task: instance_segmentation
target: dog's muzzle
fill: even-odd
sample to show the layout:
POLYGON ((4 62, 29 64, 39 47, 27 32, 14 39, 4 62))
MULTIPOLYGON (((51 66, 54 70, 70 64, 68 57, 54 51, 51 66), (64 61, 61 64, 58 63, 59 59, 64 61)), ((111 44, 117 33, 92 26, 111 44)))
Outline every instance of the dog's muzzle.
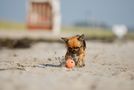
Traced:
POLYGON ((68 48, 69 52, 70 52, 74 54, 76 54, 80 49, 80 47, 78 47, 70 48, 70 47, 68 48))

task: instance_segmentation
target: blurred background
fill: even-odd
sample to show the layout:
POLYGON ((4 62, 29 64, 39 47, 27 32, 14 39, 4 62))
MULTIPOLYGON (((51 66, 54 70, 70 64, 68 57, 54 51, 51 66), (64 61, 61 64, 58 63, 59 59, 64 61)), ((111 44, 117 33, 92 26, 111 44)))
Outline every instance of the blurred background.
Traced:
MULTIPOLYGON (((0 90, 134 90, 134 0, 0 0, 0 90), (67 37, 76 35, 78 34, 84 34, 86 41, 86 47, 85 62, 86 66, 82 68, 67 69, 64 64, 65 62, 65 55, 66 51, 65 44, 61 37, 67 37)), ((80 51, 81 54, 79 58, 81 58, 83 51, 80 51)), ((78 56, 74 54, 73 56, 78 56)))
POLYGON ((118 38, 122 38, 126 40, 134 40, 134 14, 133 10, 134 10, 133 0, 100 0, 102 1, 94 0, 20 0, 22 1, 15 0, 9 1, 11 0, 2 0, 0 4, 0 30, 3 31, 26 31, 24 32, 31 31, 37 31, 35 32, 41 31, 45 33, 50 32, 54 33, 54 35, 67 34, 79 34, 83 33, 85 34, 87 39, 94 40, 110 41, 109 42, 116 40, 114 39, 118 38))

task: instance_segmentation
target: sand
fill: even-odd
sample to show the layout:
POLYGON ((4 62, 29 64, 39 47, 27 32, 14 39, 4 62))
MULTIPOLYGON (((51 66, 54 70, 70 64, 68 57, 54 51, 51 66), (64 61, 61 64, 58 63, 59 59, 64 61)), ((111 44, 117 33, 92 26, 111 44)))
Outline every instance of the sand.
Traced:
POLYGON ((0 51, 0 90, 72 90, 125 90, 134 90, 134 42, 116 43, 111 43, 91 42, 87 42, 86 57, 86 66, 82 68, 76 68, 76 67, 71 70, 66 69, 65 67, 61 67, 59 66, 60 62, 62 62, 64 55, 66 51, 64 44, 56 43, 45 43, 41 42, 43 43, 38 43, 34 44, 31 48, 23 49, 15 49, 1 48, 0 51))

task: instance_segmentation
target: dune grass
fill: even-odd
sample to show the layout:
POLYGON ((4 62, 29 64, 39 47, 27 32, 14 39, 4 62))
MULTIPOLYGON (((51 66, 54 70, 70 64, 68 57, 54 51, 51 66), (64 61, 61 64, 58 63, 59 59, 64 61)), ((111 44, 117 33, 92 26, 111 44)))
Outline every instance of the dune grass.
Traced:
POLYGON ((126 36, 127 39, 130 40, 134 40, 134 32, 129 32, 126 36))
MULTIPOLYGON (((114 33, 113 33, 111 29, 107 28, 92 28, 78 27, 62 27, 62 33, 66 33, 79 34, 85 34, 86 35, 86 39, 93 40, 99 40, 103 41, 110 42, 114 41, 116 38, 117 40, 117 38, 114 33)), ((134 32, 128 32, 126 36, 125 35, 124 40, 134 40, 134 32)))
MULTIPOLYGON (((86 38, 86 39, 93 40, 100 40, 108 42, 111 42, 115 40, 116 38, 116 37, 112 31, 113 30, 111 30, 108 28, 94 28, 78 27, 62 27, 61 29, 61 33, 67 33, 76 34, 74 35, 79 34, 85 34, 86 38)), ((0 29, 2 30, 4 30, 2 29, 11 31, 14 30, 27 30, 26 25, 27 24, 14 22, 0 21, 0 29)), ((128 32, 125 38, 125 39, 130 40, 134 40, 134 32, 128 32)))
POLYGON ((26 25, 24 23, 20 23, 7 21, 0 21, 0 29, 9 30, 26 30, 26 25))
POLYGON ((94 40, 98 40, 109 41, 110 42, 114 40, 115 38, 115 36, 110 29, 106 28, 91 28, 77 27, 71 27, 69 28, 63 27, 62 30, 63 33, 67 33, 78 34, 85 34, 86 38, 87 39, 94 40))

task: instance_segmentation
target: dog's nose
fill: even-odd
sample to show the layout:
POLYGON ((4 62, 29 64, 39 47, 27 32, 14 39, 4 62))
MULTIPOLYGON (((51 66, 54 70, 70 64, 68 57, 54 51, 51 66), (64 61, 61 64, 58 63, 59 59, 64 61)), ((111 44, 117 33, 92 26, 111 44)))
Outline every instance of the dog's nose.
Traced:
POLYGON ((73 53, 77 52, 75 51, 77 50, 72 50, 73 53))

